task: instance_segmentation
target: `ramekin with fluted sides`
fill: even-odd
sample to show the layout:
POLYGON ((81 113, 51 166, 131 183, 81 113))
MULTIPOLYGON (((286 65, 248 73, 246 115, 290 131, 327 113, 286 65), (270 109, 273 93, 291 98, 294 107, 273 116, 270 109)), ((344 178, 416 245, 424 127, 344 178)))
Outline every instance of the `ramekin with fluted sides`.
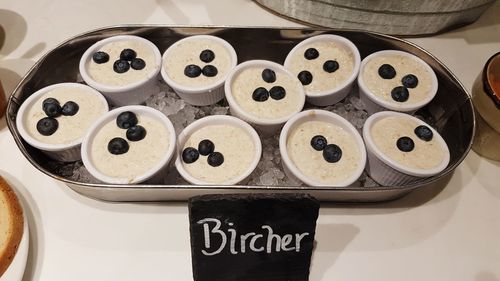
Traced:
POLYGON ((81 159, 80 149, 83 137, 94 121, 109 110, 108 104, 105 98, 96 90, 86 85, 75 83, 61 83, 48 86, 39 90, 26 99, 22 104, 17 114, 16 120, 16 124, 20 134, 23 139, 32 146, 39 149, 53 159, 64 162, 71 162, 81 159), (44 100, 49 97, 56 98, 62 107, 68 101, 76 102, 79 106, 78 112, 72 116, 65 116, 63 115, 53 118, 57 120, 58 127, 55 132, 46 136, 39 133, 37 129, 37 124, 40 119, 48 117, 44 111, 42 105, 44 100))
POLYGON ((286 121, 303 109, 305 102, 305 96, 303 87, 299 80, 289 71, 281 65, 274 62, 263 60, 250 60, 242 63, 235 67, 233 71, 229 76, 225 85, 226 99, 229 105, 231 115, 235 116, 250 123, 259 131, 267 135, 276 133, 283 125, 286 121), (270 93, 265 101, 255 101, 253 98, 254 91, 258 88, 265 88, 269 93, 274 87, 282 86, 286 93, 283 99, 275 100, 270 93), (269 83, 264 81, 261 74, 266 69, 271 69, 276 75, 276 82, 269 83), (241 78, 243 72, 245 76, 241 78))
MULTIPOLYGON (((256 131, 247 123, 233 116, 221 115, 214 115, 202 118, 194 122, 185 128, 178 136, 178 147, 175 165, 181 176, 190 183, 200 185, 234 185, 245 181, 255 169, 261 157, 262 151, 261 141, 256 131), (185 147, 189 141, 196 141, 191 138, 200 139, 209 139, 214 145, 213 152, 218 152, 222 154, 224 158, 223 163, 217 166, 210 167, 200 161, 208 161, 210 154, 205 156, 198 150, 200 158, 188 164, 183 159, 183 152, 186 148, 185 147), (194 175, 190 173, 185 165, 193 165, 196 161, 200 162, 196 170, 203 171, 214 175, 211 180, 207 177, 201 179, 202 175, 194 175), (220 128, 217 132, 212 132, 212 136, 203 133, 201 130, 211 130, 216 126, 220 128), (246 166, 236 168, 231 172, 231 164, 237 165, 242 163, 246 166), (217 177, 217 169, 220 169, 221 175, 230 175, 226 178, 222 177, 217 177), (245 149, 253 146, 252 150, 246 151, 245 149), (233 135, 225 136, 229 131, 233 135), (243 138, 236 134, 245 134, 243 138), (240 155, 249 159, 241 159, 240 155), (236 143, 239 139, 242 143, 236 143), (231 131, 227 130, 231 127, 231 131), (213 138, 217 135, 217 139, 213 138)), ((195 149, 200 149, 200 145, 194 144, 191 147, 195 149)))
POLYGON ((158 76, 161 66, 161 55, 157 47, 150 41, 141 37, 129 35, 118 35, 101 40, 89 47, 82 56, 79 65, 79 71, 84 81, 90 86, 101 92, 106 98, 110 104, 117 106, 141 104, 150 96, 158 91, 158 76), (114 69, 114 65, 120 58, 120 54, 123 50, 128 48, 133 49, 136 53, 137 59, 141 59, 145 61, 144 68, 136 70, 131 66, 131 61, 128 62, 130 66, 128 70, 122 73, 117 73, 114 69), (93 57, 96 52, 104 50, 110 56, 107 62, 98 64, 93 61, 93 57))
POLYGON ((183 100, 192 105, 199 106, 213 105, 224 98, 224 84, 230 72, 237 65, 237 55, 233 47, 226 41, 218 37, 210 35, 196 35, 187 37, 176 42, 172 45, 163 53, 162 62, 161 74, 164 80, 183 100), (195 77, 190 77, 185 74, 185 70, 188 65, 193 65, 199 67, 199 71, 195 77), (218 70, 215 76, 209 76, 205 75, 204 69, 210 66, 214 67, 218 70), (209 56, 202 59, 204 51, 212 52, 213 56, 209 56))
MULTIPOLYGON (((377 182, 384 186, 396 186, 409 184, 423 178, 429 177, 437 174, 446 168, 449 162, 450 156, 448 146, 436 130, 421 120, 410 115, 403 113, 391 111, 383 111, 371 115, 366 121, 363 128, 363 136, 367 150, 368 160, 366 169, 368 174, 377 182), (434 166, 427 168, 422 168, 412 167, 403 163, 383 152, 382 146, 378 146, 373 136, 373 126, 378 122, 389 117, 402 118, 397 121, 403 124, 407 119, 409 131, 405 132, 402 131, 393 133, 389 132, 383 132, 382 138, 390 143, 383 144, 384 146, 393 147, 394 151, 399 151, 396 138, 407 137, 411 138, 414 143, 414 148, 409 152, 400 152, 403 154, 412 152, 418 154, 422 161, 430 161, 431 157, 442 155, 437 160, 434 166), (425 141, 420 139, 416 134, 415 129, 411 126, 426 126, 432 133, 431 139, 436 141, 428 144, 442 151, 437 153, 432 151, 426 146, 425 141), (426 152, 431 155, 425 155, 426 152)), ((406 154, 404 158, 411 159, 412 155, 406 154)), ((396 126, 382 126, 386 128, 393 128, 396 126)))
POLYGON ((429 65, 417 56, 403 51, 393 50, 385 50, 383 51, 375 52, 363 59, 361 63, 360 72, 357 80, 359 88, 360 98, 364 104, 368 113, 374 113, 379 111, 390 110, 412 114, 420 108, 426 105, 433 99, 437 92, 438 88, 438 81, 435 73, 429 65), (398 87, 403 87, 403 77, 411 74, 416 76, 418 80, 417 86, 413 88, 405 87, 409 92, 407 101, 396 101, 392 95, 392 90, 398 87), (385 60, 393 58, 397 60, 398 57, 402 58, 396 67, 393 67, 395 71, 395 78, 384 79, 378 72, 380 67, 385 64, 385 60), (412 68, 410 63, 416 63, 412 68), (398 69, 409 67, 413 69, 398 69), (420 75, 415 72, 419 72, 425 75, 420 75), (415 96, 419 99, 413 100, 415 96), (373 84, 371 89, 369 84, 373 84), (376 91, 380 92, 377 96, 376 91))
MULTIPOLYGON (((144 182, 155 183, 161 183, 165 176, 170 162, 175 154, 176 148, 176 136, 174 128, 171 122, 162 112, 146 106, 136 105, 118 107, 97 120, 87 133, 82 144, 82 162, 92 176, 105 183, 116 184, 131 184, 144 182), (146 131, 144 138, 133 141, 127 136, 127 129, 118 128, 117 117, 123 112, 132 112, 138 119, 137 125, 144 127, 146 131), (115 138, 120 138, 127 143, 129 148, 126 152, 119 154, 112 154, 109 150, 110 141, 115 138)), ((134 122, 129 124, 133 126, 134 122)))
MULTIPOLYGON (((365 168, 366 162, 366 151, 364 143, 356 128, 345 119, 338 115, 329 111, 313 109, 302 112, 292 117, 284 126, 281 132, 279 142, 279 147, 282 160, 282 165, 286 175, 289 177, 302 182, 310 186, 328 186, 343 187, 355 184, 365 168), (295 130, 301 130, 301 125, 313 121, 327 123, 332 135, 331 138, 336 139, 344 144, 337 143, 341 150, 341 158, 334 163, 328 163, 320 156, 319 161, 325 161, 326 169, 330 165, 338 165, 338 170, 332 173, 339 174, 342 168, 348 175, 346 178, 337 180, 331 179, 319 180, 319 176, 308 175, 298 167, 297 163, 293 161, 288 145, 291 140, 295 130), (341 134, 345 136, 345 140, 341 140, 341 134), (343 164, 341 159, 345 159, 343 164), (340 132, 336 133, 337 128, 340 132)), ((304 139, 299 141, 293 145, 296 150, 307 146, 306 154, 313 153, 322 156, 322 151, 312 148, 311 142, 313 137, 321 134, 314 130, 313 126, 308 123, 307 127, 312 128, 312 132, 305 132, 304 139)), ((313 156, 310 161, 318 160, 313 156)), ((301 162, 308 161, 308 160, 302 158, 301 162)), ((330 137, 324 136, 327 140, 330 137)), ((313 167, 311 164, 307 166, 313 167)))
POLYGON ((308 102, 314 105, 323 106, 331 105, 339 102, 345 98, 351 91, 355 80, 358 75, 360 67, 360 54, 356 46, 350 40, 337 35, 325 34, 311 37, 302 41, 291 50, 285 59, 284 66, 298 77, 301 71, 307 71, 312 74, 312 82, 304 85, 306 97, 308 102), (313 48, 317 51, 317 55, 309 59, 305 59, 305 54, 306 48, 313 48), (327 71, 324 66, 328 60, 331 64, 336 63, 336 67, 327 71), (346 64, 350 66, 344 68, 346 64), (332 86, 332 81, 336 81, 332 86))

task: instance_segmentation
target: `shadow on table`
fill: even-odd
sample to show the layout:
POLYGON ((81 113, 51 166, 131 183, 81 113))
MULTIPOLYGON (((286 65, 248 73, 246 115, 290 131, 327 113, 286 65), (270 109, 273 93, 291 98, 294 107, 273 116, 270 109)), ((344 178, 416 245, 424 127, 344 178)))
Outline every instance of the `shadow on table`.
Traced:
POLYGON ((315 245, 312 256, 311 265, 310 280, 323 280, 323 277, 327 270, 333 265, 349 243, 357 236, 361 229, 352 224, 338 223, 340 224, 317 224, 316 228, 315 245))
POLYGON ((483 157, 472 151, 471 151, 468 156, 465 162, 471 171, 472 174, 475 175, 476 180, 480 183, 480 186, 487 190, 490 194, 494 196, 498 199, 500 199, 500 186, 498 183, 498 179, 490 174, 488 174, 495 170, 500 170, 500 162, 491 160, 483 157), (492 168, 487 169, 488 166, 492 168), (484 167, 481 170, 480 167, 484 167))
POLYGON ((29 249, 28 258, 24 275, 22 280, 31 281, 40 279, 40 273, 43 266, 43 261, 45 242, 44 243, 43 221, 37 204, 25 186, 16 178, 10 174, 4 171, 0 171, 0 173, 16 192, 20 201, 23 206, 23 210, 27 218, 29 227, 29 249))
POLYGON ((27 24, 24 18, 20 15, 15 12, 8 10, 0 9, 0 55, 6 56, 16 49, 21 43, 24 39, 26 35, 27 31, 27 24))
POLYGON ((500 278, 494 273, 490 271, 481 271, 476 275, 474 280, 477 281, 500 281, 500 278))

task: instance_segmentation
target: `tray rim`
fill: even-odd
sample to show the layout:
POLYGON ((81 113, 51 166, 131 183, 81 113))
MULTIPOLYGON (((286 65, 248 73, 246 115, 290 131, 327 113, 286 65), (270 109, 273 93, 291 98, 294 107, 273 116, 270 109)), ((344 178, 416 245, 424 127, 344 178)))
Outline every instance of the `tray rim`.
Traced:
POLYGON ((143 191, 164 189, 215 190, 232 190, 236 192, 243 191, 266 191, 271 192, 275 191, 318 192, 332 191, 363 192, 398 191, 406 193, 434 183, 449 175, 461 164, 470 151, 476 131, 475 113, 470 94, 452 71, 436 57, 425 49, 414 43, 404 39, 382 33, 353 29, 342 29, 322 27, 257 26, 231 25, 195 25, 161 24, 120 24, 96 28, 73 36, 65 40, 41 56, 33 66, 29 69, 16 86, 9 97, 7 105, 6 119, 9 130, 22 154, 35 168, 50 177, 64 183, 70 187, 75 186, 94 188, 137 190, 143 191), (144 28, 187 28, 228 29, 249 29, 302 30, 314 32, 350 32, 380 37, 408 45, 424 53, 437 62, 463 91, 468 96, 465 102, 470 105, 473 118, 471 140, 457 162, 453 164, 437 175, 409 185, 400 186, 352 187, 319 187, 303 186, 299 187, 285 186, 267 186, 231 185, 184 185, 128 184, 123 185, 100 183, 87 183, 74 181, 51 173, 36 162, 27 151, 17 130, 15 122, 15 116, 11 115, 12 108, 21 104, 15 95, 31 73, 36 70, 51 53, 72 41, 94 33, 127 28, 135 29, 144 28))

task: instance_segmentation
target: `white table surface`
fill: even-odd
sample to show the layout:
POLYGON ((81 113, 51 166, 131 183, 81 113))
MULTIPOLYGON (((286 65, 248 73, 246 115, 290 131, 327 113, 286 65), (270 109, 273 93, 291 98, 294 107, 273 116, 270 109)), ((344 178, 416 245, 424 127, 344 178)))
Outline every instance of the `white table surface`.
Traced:
MULTIPOLYGON (((423 189, 399 200, 387 203, 359 206, 331 205, 322 206, 316 232, 317 245, 313 255, 310 280, 465 280, 488 281, 500 280, 500 205, 499 162, 488 161, 471 151, 445 187, 436 189, 423 189)), ((35 169, 21 154, 2 118, 0 122, 0 172, 20 193, 28 214, 31 234, 29 260, 24 280, 192 280, 187 208, 185 203, 122 204, 101 202, 84 197, 35 169)), ((0 50, 0 75, 6 91, 10 93, 21 78, 40 56, 64 40, 77 34, 109 25, 134 23, 293 26, 298 25, 268 13, 249 0, 200 1, 148 0, 140 1, 124 0, 120 1, 2 0, 0 4, 0 24, 5 34, 5 44, 0 50)), ((438 36, 410 39, 435 55, 451 69, 468 90, 488 57, 500 49, 500 2, 498 2, 476 23, 438 36)))

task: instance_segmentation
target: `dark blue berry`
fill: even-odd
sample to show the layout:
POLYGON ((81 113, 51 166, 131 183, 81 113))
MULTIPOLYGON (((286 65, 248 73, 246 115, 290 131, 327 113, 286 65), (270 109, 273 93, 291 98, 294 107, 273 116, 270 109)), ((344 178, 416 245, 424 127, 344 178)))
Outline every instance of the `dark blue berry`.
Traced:
POLYGON ((44 117, 38 121, 36 127, 38 132, 43 135, 46 136, 52 135, 58 128, 58 122, 55 118, 49 117, 44 117))
POLYGON ((388 64, 384 64, 380 66, 378 70, 378 74, 384 79, 391 79, 395 77, 396 75, 396 71, 393 66, 392 66, 388 64))
POLYGON ((398 149, 404 152, 409 152, 413 150, 414 148, 414 143, 412 139, 408 137, 404 136, 406 137, 402 137, 397 140, 397 145, 398 149))
POLYGON ((130 61, 134 59, 137 55, 135 51, 131 49, 128 48, 123 50, 122 51, 120 54, 120 58, 121 60, 125 60, 130 61))
POLYGON ((144 69, 144 68, 146 65, 145 61, 143 59, 139 58, 133 58, 130 64, 132 69, 137 70, 139 70, 144 69))
POLYGON ((304 57, 308 60, 312 60, 317 58, 319 57, 319 53, 317 49, 313 48, 308 48, 304 53, 304 57))
POLYGON ((58 117, 61 115, 62 111, 62 109, 58 101, 57 103, 53 102, 44 102, 43 105, 43 110, 48 117, 58 117))
POLYGON ((130 68, 130 65, 128 61, 126 60, 120 60, 122 59, 115 61, 113 65, 113 70, 117 73, 123 73, 127 72, 130 68))
POLYGON ((108 144, 108 150, 111 154, 118 155, 126 153, 129 149, 129 147, 128 143, 125 139, 118 137, 111 139, 108 144))
POLYGON ((215 146, 213 142, 207 139, 205 139, 201 141, 198 146, 198 150, 201 155, 206 156, 213 152, 214 152, 215 146))
POLYGON ((333 60, 327 60, 323 65, 323 69, 325 72, 332 73, 339 69, 339 63, 337 61, 333 60))
POLYGON ((79 110, 79 106, 76 102, 70 101, 69 101, 65 103, 62 108, 62 115, 69 116, 74 116, 79 110))
POLYGON ((95 53, 94 53, 92 58, 95 63, 100 64, 105 63, 109 61, 109 55, 105 52, 99 51, 95 53))
POLYGON ((274 71, 266 68, 262 71, 262 75, 261 75, 263 80, 268 83, 272 83, 276 81, 276 75, 274 71))
POLYGON ((327 144, 323 151, 323 157, 327 162, 331 163, 335 163, 339 161, 341 159, 342 155, 342 151, 340 147, 334 144, 327 144))
POLYGON ((45 99, 42 103, 42 108, 44 112, 47 110, 47 106, 50 104, 53 104, 60 105, 59 101, 57 99, 53 98, 49 98, 45 99))
POLYGON ((284 98, 286 94, 286 90, 281 86, 273 86, 269 91, 270 97, 274 99, 275 100, 280 100, 284 98))
POLYGON ((255 101, 260 102, 266 101, 269 97, 269 93, 266 88, 261 87, 257 87, 259 88, 255 89, 252 95, 252 99, 255 101))
POLYGON ((391 96, 394 101, 400 102, 404 102, 408 100, 409 96, 409 92, 407 88, 403 86, 397 86, 399 87, 395 87, 391 92, 391 96))
POLYGON ((194 78, 200 76, 202 72, 201 68, 199 66, 192 64, 191 65, 187 65, 184 70, 184 74, 189 77, 192 78, 194 78))
POLYGON ((219 152, 213 152, 208 156, 207 161, 210 166, 216 167, 222 165, 223 161, 224 163, 224 159, 223 155, 219 152))
POLYGON ((209 77, 213 77, 217 75, 218 73, 218 71, 216 67, 212 65, 205 65, 202 70, 202 74, 205 76, 209 77))
POLYGON ((189 164, 195 162, 199 157, 199 151, 192 147, 188 147, 184 149, 182 153, 182 158, 185 163, 189 164))
POLYGON ((324 149, 327 145, 327 141, 325 137, 321 135, 317 135, 313 137, 310 142, 311 145, 315 150, 320 151, 324 149))
POLYGON ((206 49, 201 52, 199 56, 200 60, 206 63, 208 63, 214 60, 215 56, 214 52, 208 49, 206 49))
POLYGON ((418 84, 418 79, 415 75, 411 74, 408 74, 403 77, 401 81, 403 85, 404 86, 408 88, 415 88, 418 84))
POLYGON ((312 82, 313 78, 312 74, 308 71, 304 70, 305 71, 301 71, 298 75, 298 78, 302 84, 303 85, 308 85, 312 82))
POLYGON ((422 125, 415 127, 414 133, 418 136, 417 137, 425 141, 429 141, 432 140, 433 136, 433 132, 432 131, 429 127, 422 125))
POLYGON ((119 128, 126 129, 137 125, 138 121, 137 117, 134 113, 129 111, 126 111, 121 113, 117 116, 116 123, 119 128))
POLYGON ((137 126, 133 126, 127 129, 126 134, 127 139, 130 141, 139 141, 145 138, 146 134, 146 132, 145 128, 139 125, 135 125, 137 126))

